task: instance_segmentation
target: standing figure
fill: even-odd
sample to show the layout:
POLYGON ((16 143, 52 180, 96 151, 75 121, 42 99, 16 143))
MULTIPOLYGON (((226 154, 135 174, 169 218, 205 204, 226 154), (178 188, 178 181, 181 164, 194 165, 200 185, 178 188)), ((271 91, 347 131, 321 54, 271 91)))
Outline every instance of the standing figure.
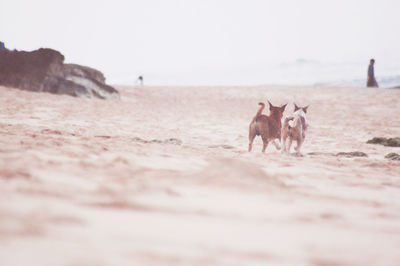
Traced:
POLYGON ((371 59, 370 62, 368 69, 367 86, 368 87, 378 87, 378 84, 375 78, 374 73, 374 66, 375 60, 373 59, 371 59))
POLYGON ((138 85, 143 86, 143 77, 141 76, 139 76, 136 82, 138 85))

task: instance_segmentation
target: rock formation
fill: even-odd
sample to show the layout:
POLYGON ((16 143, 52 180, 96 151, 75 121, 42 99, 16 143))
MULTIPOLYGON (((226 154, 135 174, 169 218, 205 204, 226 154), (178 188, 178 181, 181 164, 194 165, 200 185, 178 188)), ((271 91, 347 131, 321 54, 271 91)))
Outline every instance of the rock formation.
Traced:
POLYGON ((400 137, 388 138, 379 137, 375 137, 367 141, 368 144, 379 144, 390 147, 400 147, 400 137))
POLYGON ((64 57, 60 52, 50 49, 41 49, 30 52, 2 49, 0 51, 0 85, 12 87, 31 91, 44 92, 48 92, 56 94, 65 94, 78 97, 94 97, 103 99, 110 98, 119 98, 119 92, 112 87, 105 84, 105 80, 104 76, 100 71, 87 67, 74 64, 64 64, 64 57))

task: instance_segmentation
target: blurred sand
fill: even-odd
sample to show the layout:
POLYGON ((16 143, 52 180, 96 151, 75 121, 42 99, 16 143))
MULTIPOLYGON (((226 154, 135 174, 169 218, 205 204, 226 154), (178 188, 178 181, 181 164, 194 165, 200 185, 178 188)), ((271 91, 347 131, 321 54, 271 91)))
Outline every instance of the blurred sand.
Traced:
POLYGON ((0 265, 287 265, 400 265, 400 162, 383 159, 388 152, 400 153, 400 149, 364 143, 371 137, 400 137, 400 90, 365 88, 283 87, 118 87, 122 95, 121 100, 92 100, 23 91, 0 87, 0 265), (248 125, 258 108, 257 103, 269 99, 275 106, 289 102, 285 115, 293 113, 293 101, 302 106, 310 104, 308 119, 310 128, 302 150, 304 157, 283 155, 270 144, 265 155, 261 153, 262 139, 256 138, 252 154, 247 152, 248 125), (368 158, 343 158, 331 154, 361 150, 368 154, 368 158))

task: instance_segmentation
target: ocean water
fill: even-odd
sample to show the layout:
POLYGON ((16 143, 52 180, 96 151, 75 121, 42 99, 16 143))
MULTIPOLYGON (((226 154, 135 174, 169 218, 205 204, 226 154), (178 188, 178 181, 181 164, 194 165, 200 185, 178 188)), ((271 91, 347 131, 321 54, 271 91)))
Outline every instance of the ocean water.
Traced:
MULTIPOLYGON (((131 85, 136 85, 138 75, 143 75, 145 85, 186 86, 230 86, 286 85, 301 86, 339 86, 362 87, 366 86, 368 63, 362 62, 350 62, 340 63, 324 62, 302 59, 298 59, 291 62, 285 62, 269 65, 222 67, 196 67, 181 69, 171 69, 167 68, 163 69, 151 68, 141 72, 120 74, 122 73, 117 73, 108 78, 108 82, 112 84, 131 85)), ((381 64, 376 63, 375 68, 375 76, 380 87, 385 88, 400 86, 400 64, 394 63, 381 64)))

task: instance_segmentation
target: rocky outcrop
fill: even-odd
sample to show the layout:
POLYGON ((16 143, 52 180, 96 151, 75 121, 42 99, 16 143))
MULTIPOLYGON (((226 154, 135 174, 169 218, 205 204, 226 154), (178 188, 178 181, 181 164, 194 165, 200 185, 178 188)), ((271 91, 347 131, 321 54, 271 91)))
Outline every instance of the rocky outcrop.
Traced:
POLYGON ((41 49, 30 52, 2 49, 0 51, 0 85, 17 88, 25 90, 41 92, 48 92, 56 94, 65 94, 78 97, 92 97, 104 99, 109 98, 119 98, 119 92, 112 87, 105 84, 105 80, 104 76, 100 71, 87 67, 74 64, 64 64, 64 57, 60 52, 50 49, 41 49))
POLYGON ((367 141, 368 144, 379 144, 390 147, 400 147, 400 137, 391 138, 375 137, 367 141))

